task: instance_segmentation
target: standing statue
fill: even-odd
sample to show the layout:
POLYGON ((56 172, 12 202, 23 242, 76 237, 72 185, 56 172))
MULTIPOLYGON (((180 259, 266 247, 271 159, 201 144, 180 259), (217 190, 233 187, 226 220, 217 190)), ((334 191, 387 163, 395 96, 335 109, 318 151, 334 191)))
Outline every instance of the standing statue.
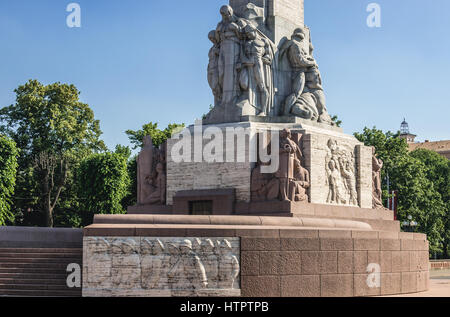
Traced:
POLYGON ((382 160, 377 158, 376 154, 376 150, 375 147, 372 147, 372 164, 373 196, 373 209, 384 209, 382 198, 381 174, 381 171, 383 167, 383 162, 382 160))
POLYGON ((271 66, 273 59, 273 54, 271 45, 269 40, 259 34, 257 29, 249 23, 244 29, 245 39, 241 56, 241 64, 243 68, 240 75, 240 87, 242 91, 248 91, 248 101, 251 106, 257 109, 259 115, 269 115, 273 101, 273 82, 271 66))
POLYGON ((243 30, 246 25, 245 21, 235 16, 233 10, 229 5, 221 6, 220 13, 223 19, 218 25, 216 31, 216 40, 220 46, 219 53, 218 68, 219 84, 222 89, 222 94, 221 103, 223 106, 236 101, 239 92, 238 77, 238 71, 241 49, 241 43, 243 30))
POLYGON ((295 162, 302 157, 302 153, 299 147, 292 139, 292 135, 289 129, 285 129, 280 133, 279 167, 278 171, 275 173, 275 177, 279 180, 280 192, 280 199, 283 201, 295 201, 295 187, 293 186, 295 162))
POLYGON ((216 37, 216 31, 211 31, 208 35, 208 37, 213 44, 213 46, 210 50, 208 56, 209 54, 209 61, 207 74, 208 76, 208 82, 213 93, 215 99, 214 106, 220 105, 222 96, 222 89, 219 83, 219 64, 220 48, 219 43, 216 37))

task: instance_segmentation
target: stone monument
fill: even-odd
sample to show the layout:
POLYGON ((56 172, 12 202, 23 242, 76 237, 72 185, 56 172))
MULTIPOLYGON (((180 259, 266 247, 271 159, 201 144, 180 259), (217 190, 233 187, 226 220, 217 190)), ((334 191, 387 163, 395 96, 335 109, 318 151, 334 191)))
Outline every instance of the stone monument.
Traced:
MULTIPOLYGON (((138 157, 138 205, 128 208, 128 215, 96 215, 93 225, 85 228, 83 290, 84 296, 252 296, 362 296, 413 293, 428 289, 428 243, 424 234, 402 233, 392 212, 383 208, 380 175, 383 164, 374 151, 343 131, 331 118, 325 96, 326 78, 322 78, 314 52, 310 30, 304 23, 303 0, 231 0, 218 11, 219 24, 207 34, 212 44, 208 57, 207 79, 214 98, 214 107, 203 120, 174 135, 161 148, 154 147, 149 137, 145 139, 143 148, 138 157)), ((329 105, 336 112, 338 105, 329 105)))

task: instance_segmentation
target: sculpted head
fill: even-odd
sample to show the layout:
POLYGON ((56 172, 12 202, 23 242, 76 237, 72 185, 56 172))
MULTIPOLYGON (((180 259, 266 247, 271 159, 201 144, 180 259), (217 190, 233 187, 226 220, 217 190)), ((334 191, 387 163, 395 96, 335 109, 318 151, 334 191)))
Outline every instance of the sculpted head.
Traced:
POLYGON ((292 40, 302 41, 304 40, 306 36, 305 37, 304 29, 302 28, 299 28, 295 29, 292 36, 292 40))
POLYGON ((291 131, 289 129, 285 129, 281 131, 280 135, 282 139, 292 138, 291 137, 291 131))
POLYGON ((231 21, 234 13, 232 7, 228 5, 223 5, 220 10, 220 14, 222 15, 223 20, 228 22, 231 21))

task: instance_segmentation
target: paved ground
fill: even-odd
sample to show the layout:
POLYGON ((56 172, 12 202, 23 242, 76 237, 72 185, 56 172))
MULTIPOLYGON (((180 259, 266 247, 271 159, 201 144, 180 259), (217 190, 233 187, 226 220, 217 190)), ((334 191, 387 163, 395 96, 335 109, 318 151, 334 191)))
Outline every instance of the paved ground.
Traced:
POLYGON ((450 270, 436 270, 430 272, 431 279, 430 282, 430 290, 426 292, 414 294, 407 295, 391 296, 392 297, 450 297, 450 270))

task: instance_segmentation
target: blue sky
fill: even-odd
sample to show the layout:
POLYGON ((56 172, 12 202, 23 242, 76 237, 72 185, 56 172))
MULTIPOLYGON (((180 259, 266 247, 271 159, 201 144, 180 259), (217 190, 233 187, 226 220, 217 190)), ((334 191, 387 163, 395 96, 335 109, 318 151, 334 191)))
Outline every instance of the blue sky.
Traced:
MULTIPOLYGON (((81 99, 92 107, 104 133, 103 138, 111 149, 117 144, 129 144, 124 130, 137 129, 149 121, 158 122, 162 128, 172 122, 189 124, 206 112, 213 99, 206 80, 207 57, 210 44, 206 35, 220 20, 218 9, 228 0, 128 0, 80 0, 76 1, 54 0, 0 0, 0 108, 14 103, 14 88, 32 78, 47 84, 58 81, 75 84, 81 92, 81 99), (66 27, 66 6, 71 2, 79 3, 82 10, 82 28, 71 28, 66 27)), ((322 73, 329 111, 342 119, 345 132, 352 133, 374 125, 384 130, 398 130, 403 117, 410 123, 411 132, 419 135, 419 140, 435 140, 450 139, 450 82, 448 78, 450 71, 450 0, 424 0, 305 0, 305 19, 312 32, 316 57, 322 73), (367 5, 375 1, 382 7, 382 27, 377 29, 366 27, 367 5)))

